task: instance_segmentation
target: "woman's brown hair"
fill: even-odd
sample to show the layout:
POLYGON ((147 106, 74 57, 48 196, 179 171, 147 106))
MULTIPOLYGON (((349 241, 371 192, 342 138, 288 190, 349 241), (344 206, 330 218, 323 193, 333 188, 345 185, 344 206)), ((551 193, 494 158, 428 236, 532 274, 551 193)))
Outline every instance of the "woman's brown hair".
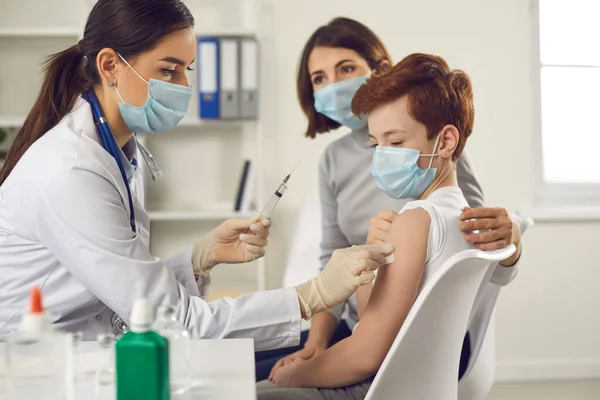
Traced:
POLYGON ((308 69, 308 59, 313 49, 318 46, 337 47, 353 50, 366 60, 371 70, 377 70, 381 62, 387 60, 391 66, 392 61, 390 55, 380 39, 366 26, 352 19, 339 17, 334 19, 327 24, 318 28, 310 37, 304 47, 300 61, 297 77, 297 92, 300 105, 308 119, 308 125, 305 135, 311 138, 315 138, 317 133, 323 133, 338 128, 340 124, 317 112, 314 107, 314 99, 312 85, 308 69))

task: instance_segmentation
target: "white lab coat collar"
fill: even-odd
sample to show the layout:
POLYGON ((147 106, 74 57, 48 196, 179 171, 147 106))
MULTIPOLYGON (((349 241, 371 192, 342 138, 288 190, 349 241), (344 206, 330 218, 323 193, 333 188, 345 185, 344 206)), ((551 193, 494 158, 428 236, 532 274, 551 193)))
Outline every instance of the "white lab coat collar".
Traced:
MULTIPOLYGON (((102 147, 98 133, 92 115, 91 107, 87 101, 80 96, 79 96, 70 114, 74 118, 70 121, 66 120, 68 126, 73 130, 79 129, 81 134, 93 140, 102 147)), ((137 150, 137 145, 135 139, 131 138, 120 150, 120 155, 128 181, 130 184, 137 169, 137 161, 135 157, 137 150)))

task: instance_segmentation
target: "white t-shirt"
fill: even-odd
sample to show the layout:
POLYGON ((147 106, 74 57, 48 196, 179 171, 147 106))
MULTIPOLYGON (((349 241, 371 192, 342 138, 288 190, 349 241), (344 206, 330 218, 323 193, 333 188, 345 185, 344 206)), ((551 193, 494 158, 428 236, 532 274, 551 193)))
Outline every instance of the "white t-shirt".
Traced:
POLYGON ((442 188, 435 191, 427 198, 423 200, 409 201, 398 213, 399 214, 411 209, 421 208, 428 212, 431 220, 427 248, 426 262, 420 286, 418 294, 440 267, 452 256, 464 250, 474 247, 464 239, 464 234, 458 229, 461 222, 459 217, 463 208, 469 206, 460 188, 452 186, 442 188))
POLYGON ((464 250, 473 248, 473 246, 465 240, 464 235, 459 228, 461 222, 459 217, 463 208, 469 206, 460 188, 456 186, 451 186, 438 189, 425 199, 408 202, 399 212, 399 214, 412 209, 421 208, 429 213, 431 220, 428 242, 426 261, 419 292, 439 268, 452 256, 464 250))

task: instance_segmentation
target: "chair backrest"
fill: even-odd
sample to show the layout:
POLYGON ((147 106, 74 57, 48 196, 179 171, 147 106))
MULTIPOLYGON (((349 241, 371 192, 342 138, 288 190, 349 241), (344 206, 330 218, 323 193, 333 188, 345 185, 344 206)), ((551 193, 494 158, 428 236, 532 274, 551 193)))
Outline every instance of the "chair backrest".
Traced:
POLYGON ((423 400, 456 400, 458 391, 458 368, 462 344, 478 291, 484 281, 490 274, 496 263, 511 256, 516 249, 513 244, 505 249, 489 252, 472 249, 463 251, 448 259, 425 286, 417 298, 376 376, 367 395, 366 400, 418 399, 423 400))

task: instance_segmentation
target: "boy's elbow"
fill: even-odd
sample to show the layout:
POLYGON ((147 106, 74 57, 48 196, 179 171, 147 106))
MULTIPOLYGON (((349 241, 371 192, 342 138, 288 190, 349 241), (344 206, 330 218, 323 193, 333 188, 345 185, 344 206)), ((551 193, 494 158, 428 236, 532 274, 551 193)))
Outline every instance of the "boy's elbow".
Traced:
POLYGON ((358 370, 357 372, 365 379, 372 376, 376 374, 379 369, 385 358, 385 354, 382 356, 378 355, 377 352, 372 351, 367 353, 364 357, 360 358, 360 361, 356 363, 358 370))

